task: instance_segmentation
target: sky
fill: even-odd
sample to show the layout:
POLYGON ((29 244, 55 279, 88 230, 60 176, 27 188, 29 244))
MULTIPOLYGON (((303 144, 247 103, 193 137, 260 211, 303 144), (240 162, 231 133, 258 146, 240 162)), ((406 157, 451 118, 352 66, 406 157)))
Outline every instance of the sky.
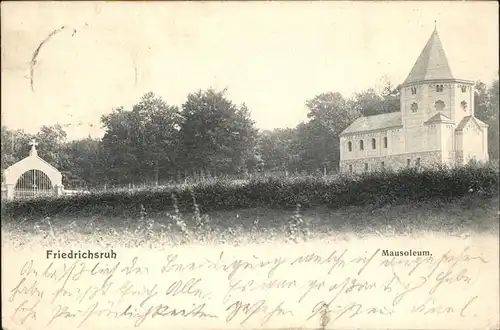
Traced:
POLYGON ((465 1, 457 2, 346 2, 342 1, 316 2, 284 2, 32 2, 1 2, 1 95, 2 125, 35 133, 43 125, 62 124, 71 139, 103 136, 99 118, 120 106, 130 109, 147 92, 151 91, 160 96, 169 104, 181 106, 188 94, 206 88, 227 89, 227 97, 237 104, 246 103, 258 128, 265 129, 295 126, 307 117, 306 101, 323 92, 339 92, 346 97, 371 87, 380 88, 386 76, 395 86, 404 81, 436 25, 453 73, 456 78, 483 81, 489 84, 497 76, 499 69, 498 3, 494 2, 465 1), (65 26, 41 46, 33 72, 33 91, 30 82, 30 65, 34 51, 50 33, 65 26))

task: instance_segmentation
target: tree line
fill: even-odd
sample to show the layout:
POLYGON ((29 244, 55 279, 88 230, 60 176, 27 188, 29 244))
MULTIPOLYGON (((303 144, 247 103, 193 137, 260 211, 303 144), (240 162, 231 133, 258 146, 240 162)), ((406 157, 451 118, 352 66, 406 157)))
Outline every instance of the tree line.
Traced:
MULTIPOLYGON (((38 143, 39 155, 62 172, 64 185, 68 187, 97 187, 102 185, 177 182, 188 177, 206 177, 226 175, 237 175, 259 172, 304 173, 331 173, 337 170, 340 158, 339 147, 339 134, 357 117, 399 111, 399 87, 387 82, 380 93, 371 88, 347 98, 336 92, 321 93, 306 101, 308 111, 307 120, 292 128, 283 128, 271 130, 258 130, 250 116, 250 109, 244 104, 238 105, 227 98, 225 90, 206 89, 191 93, 180 107, 170 104, 152 92, 147 93, 130 109, 118 108, 100 118, 106 134, 100 139, 90 138, 68 141, 66 132, 61 125, 43 126, 37 134, 29 134, 21 130, 12 130, 2 126, 1 133, 1 171, 28 155, 30 139, 35 138, 38 143)), ((477 81, 475 96, 475 116, 489 125, 489 151, 491 159, 498 159, 498 78, 490 85, 477 81)))

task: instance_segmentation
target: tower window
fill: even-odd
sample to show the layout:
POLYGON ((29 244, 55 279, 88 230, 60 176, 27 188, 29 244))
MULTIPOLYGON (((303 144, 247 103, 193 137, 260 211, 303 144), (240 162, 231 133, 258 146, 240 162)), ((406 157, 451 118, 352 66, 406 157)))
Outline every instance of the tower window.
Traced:
POLYGON ((466 101, 462 101, 461 104, 461 108, 464 110, 462 111, 467 111, 468 105, 466 101))
POLYGON ((443 85, 436 85, 436 92, 443 92, 443 85))
POLYGON ((352 152, 352 143, 350 140, 348 143, 348 151, 351 152, 352 152))
POLYGON ((422 159, 418 158, 416 160, 416 166, 420 166, 421 160, 422 159))
POLYGON ((372 146, 372 149, 376 149, 376 142, 375 138, 372 138, 371 142, 372 146))
POLYGON ((407 159, 407 166, 410 166, 411 164, 411 159, 407 159))
POLYGON ((465 86, 461 86, 461 92, 464 93, 467 91, 467 87, 465 86))
POLYGON ((411 94, 414 95, 416 94, 416 87, 412 87, 411 90, 411 94))
POLYGON ((388 146, 388 142, 387 137, 385 137, 383 138, 384 148, 387 148, 388 146))
POLYGON ((385 169, 385 163, 383 160, 381 163, 381 169, 385 169))
POLYGON ((435 102, 435 107, 437 111, 442 111, 445 107, 445 103, 441 100, 439 100, 435 102))
POLYGON ((414 113, 418 111, 418 104, 415 102, 414 101, 411 105, 411 111, 414 113))
POLYGON ((349 165, 349 172, 352 173, 353 171, 353 166, 351 165, 349 165))
POLYGON ((360 150, 364 150, 364 142, 365 141, 361 140, 359 142, 359 148, 360 150))
POLYGON ((368 171, 369 167, 368 163, 365 163, 364 166, 365 171, 368 171))

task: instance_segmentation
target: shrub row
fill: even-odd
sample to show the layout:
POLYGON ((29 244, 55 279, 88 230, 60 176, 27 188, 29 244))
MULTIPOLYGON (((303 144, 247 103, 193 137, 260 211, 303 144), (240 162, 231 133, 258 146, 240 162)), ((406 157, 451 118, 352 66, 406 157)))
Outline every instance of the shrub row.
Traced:
POLYGON ((155 214, 172 211, 173 205, 172 193, 175 195, 180 212, 193 211, 193 195, 202 212, 259 207, 282 208, 292 208, 299 204, 304 208, 320 205, 335 208, 351 206, 373 205, 377 208, 387 204, 396 204, 433 199, 442 199, 446 200, 471 194, 482 194, 490 196, 498 193, 498 168, 490 165, 471 165, 457 168, 407 169, 397 172, 371 172, 360 175, 339 175, 323 178, 307 177, 280 179, 276 178, 256 179, 243 184, 234 184, 228 181, 211 181, 189 186, 154 189, 145 189, 128 192, 106 192, 55 198, 10 201, 2 204, 2 215, 14 218, 23 217, 70 216, 137 216, 143 206, 148 214, 155 214))

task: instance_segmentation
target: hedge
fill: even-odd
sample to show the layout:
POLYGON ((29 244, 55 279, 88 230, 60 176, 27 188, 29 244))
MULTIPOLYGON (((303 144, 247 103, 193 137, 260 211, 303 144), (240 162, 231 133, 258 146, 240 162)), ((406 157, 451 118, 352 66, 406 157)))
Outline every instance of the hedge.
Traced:
POLYGON ((229 181, 209 181, 182 187, 153 188, 122 192, 103 192, 86 195, 76 195, 59 198, 50 198, 10 201, 2 203, 2 215, 13 218, 72 216, 137 216, 143 206, 148 214, 158 214, 173 210, 173 193, 180 212, 193 211, 193 196, 202 212, 261 207, 288 209, 300 204, 303 209, 321 205, 334 209, 349 206, 375 205, 380 207, 387 204, 398 204, 436 199, 447 200, 471 194, 483 194, 489 196, 498 194, 498 167, 491 165, 469 165, 464 167, 423 169, 411 168, 396 172, 387 171, 366 173, 362 175, 337 175, 328 177, 270 178, 251 180, 243 184, 235 184, 229 181))

